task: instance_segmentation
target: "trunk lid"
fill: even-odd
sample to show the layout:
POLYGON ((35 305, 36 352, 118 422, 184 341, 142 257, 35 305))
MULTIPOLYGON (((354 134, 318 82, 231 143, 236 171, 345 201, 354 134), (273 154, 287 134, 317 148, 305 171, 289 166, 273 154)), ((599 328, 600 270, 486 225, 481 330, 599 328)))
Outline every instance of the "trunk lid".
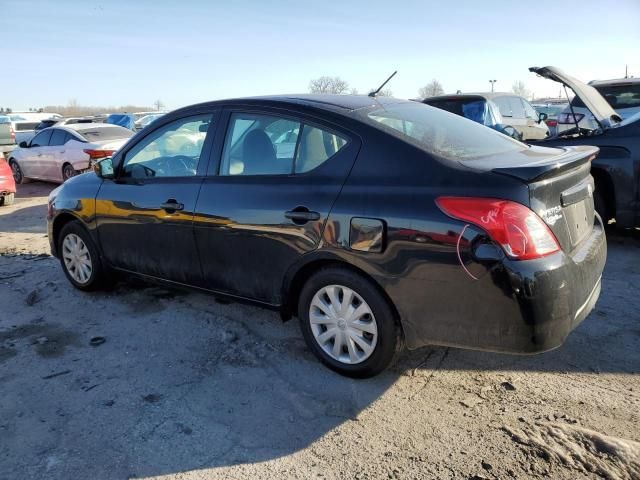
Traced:
POLYGON ((591 163, 599 151, 598 147, 586 146, 552 148, 532 147, 519 153, 466 162, 460 162, 468 166, 515 178, 527 184, 529 191, 530 208, 547 224, 556 237, 562 249, 568 253, 590 234, 593 228, 595 213, 593 197, 594 181, 590 173, 591 163))
POLYGON ((118 150, 130 139, 125 138, 124 139, 108 140, 98 141, 94 141, 87 144, 88 148, 92 148, 98 150, 118 150))
POLYGON ((528 70, 543 77, 560 83, 572 89, 575 93, 594 116, 603 129, 608 129, 620 123, 622 119, 597 90, 592 86, 586 84, 555 67, 551 66, 545 67, 532 67, 528 70))

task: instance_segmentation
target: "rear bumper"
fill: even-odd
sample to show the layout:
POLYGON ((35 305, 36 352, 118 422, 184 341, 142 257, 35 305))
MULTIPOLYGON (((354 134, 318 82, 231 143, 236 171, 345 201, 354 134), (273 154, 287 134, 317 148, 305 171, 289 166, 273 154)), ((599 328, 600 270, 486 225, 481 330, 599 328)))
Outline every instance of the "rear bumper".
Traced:
POLYGON ((598 216, 592 234, 569 254, 561 252, 536 260, 516 261, 506 259, 489 264, 471 261, 465 265, 477 279, 471 278, 459 263, 454 267, 460 270, 459 276, 443 275, 438 279, 413 278, 408 282, 400 281, 388 292, 399 311, 407 345, 410 349, 432 344, 501 352, 524 354, 540 353, 560 346, 570 332, 578 326, 593 309, 600 294, 602 274, 606 260, 607 249, 604 228, 598 216))

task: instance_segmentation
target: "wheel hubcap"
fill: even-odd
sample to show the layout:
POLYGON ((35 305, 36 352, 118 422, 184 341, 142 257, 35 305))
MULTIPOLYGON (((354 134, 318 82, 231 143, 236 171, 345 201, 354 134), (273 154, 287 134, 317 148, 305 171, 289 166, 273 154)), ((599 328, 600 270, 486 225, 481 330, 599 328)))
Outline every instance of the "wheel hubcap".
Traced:
POLYGON ((86 245, 78 235, 74 234, 69 234, 64 238, 62 246, 62 254, 65 266, 71 277, 77 282, 81 284, 87 283, 92 274, 92 263, 90 254, 86 245))
POLYGON ((309 319, 312 332, 317 343, 330 357, 342 363, 349 364, 361 363, 371 356, 376 347, 378 335, 377 324, 371 309, 364 299, 353 290, 347 287, 338 285, 329 285, 319 290, 313 297, 309 312, 309 319))
POLYGON ((75 171, 72 167, 68 166, 67 165, 64 169, 63 174, 65 179, 68 179, 74 176, 75 176, 75 171))

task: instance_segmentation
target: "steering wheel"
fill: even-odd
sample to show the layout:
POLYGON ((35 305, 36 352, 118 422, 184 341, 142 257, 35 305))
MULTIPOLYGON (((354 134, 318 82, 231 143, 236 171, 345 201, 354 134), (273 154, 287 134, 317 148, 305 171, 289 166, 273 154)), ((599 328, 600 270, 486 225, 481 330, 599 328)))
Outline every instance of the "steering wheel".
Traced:
POLYGON ((195 166, 195 160, 191 157, 184 155, 177 155, 170 157, 165 157, 165 162, 169 176, 179 176, 184 175, 184 173, 194 174, 196 170, 195 166))

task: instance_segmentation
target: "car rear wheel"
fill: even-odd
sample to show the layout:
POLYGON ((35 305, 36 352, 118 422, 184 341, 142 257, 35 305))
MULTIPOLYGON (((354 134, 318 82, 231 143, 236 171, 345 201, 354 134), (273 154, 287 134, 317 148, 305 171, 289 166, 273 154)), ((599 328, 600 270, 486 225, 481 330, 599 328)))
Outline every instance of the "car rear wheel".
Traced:
POLYGON ((10 159, 9 164, 16 184, 23 184, 28 182, 28 179, 24 177, 23 173, 18 163, 14 159, 10 159))
POLYGON ((0 206, 8 206, 13 204, 14 202, 14 195, 13 193, 2 196, 0 196, 0 206))
POLYGON ((62 169, 63 182, 64 181, 66 181, 71 178, 77 175, 77 171, 73 168, 73 166, 69 164, 65 164, 62 169))
POLYGON ((391 363, 399 345, 399 330, 395 321, 393 310, 374 284, 359 274, 343 268, 329 268, 317 272, 306 283, 300 295, 298 309, 302 332, 307 344, 321 362, 342 375, 357 378, 371 377, 381 372, 391 363))
POLYGON ((59 236, 58 247, 58 253, 63 270, 69 281, 78 289, 88 291, 99 289, 103 285, 105 278, 105 272, 97 249, 89 234, 78 221, 72 221, 64 226, 59 236))

